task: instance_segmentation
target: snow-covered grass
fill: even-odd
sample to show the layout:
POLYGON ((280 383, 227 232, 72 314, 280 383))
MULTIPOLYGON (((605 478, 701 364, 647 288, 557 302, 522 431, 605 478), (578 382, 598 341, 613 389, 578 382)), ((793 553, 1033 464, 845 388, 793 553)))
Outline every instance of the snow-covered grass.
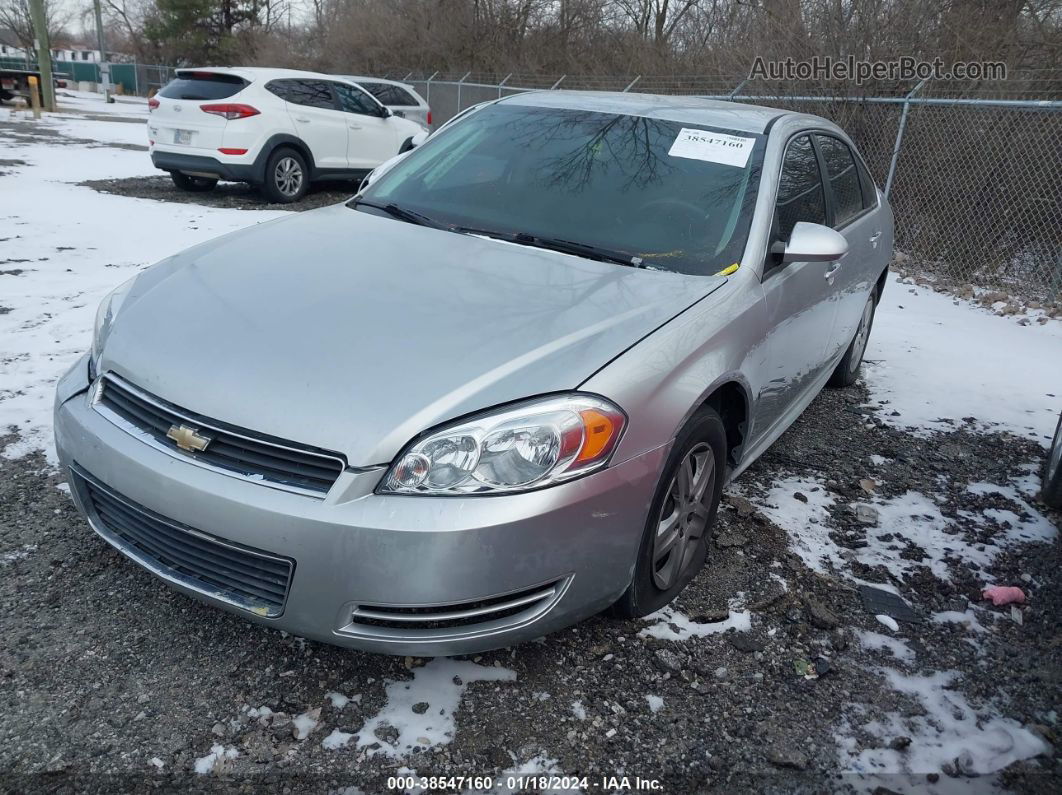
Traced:
POLYGON ((975 418, 978 425, 1034 438, 1046 447, 1050 442, 1062 405, 1062 323, 1019 325, 1019 317, 1000 317, 972 303, 901 282, 892 276, 880 302, 867 350, 864 374, 873 405, 884 407, 881 416, 886 422, 920 432, 948 427, 942 420, 950 419, 958 425, 967 417, 975 418))

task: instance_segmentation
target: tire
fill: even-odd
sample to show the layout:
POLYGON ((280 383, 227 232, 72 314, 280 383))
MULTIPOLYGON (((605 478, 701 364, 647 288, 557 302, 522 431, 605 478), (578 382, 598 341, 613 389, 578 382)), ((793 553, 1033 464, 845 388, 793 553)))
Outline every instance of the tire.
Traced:
POLYGON ((850 386, 856 381, 873 324, 878 295, 875 289, 869 296, 854 336, 845 353, 827 382, 827 386, 837 388, 850 386))
POLYGON ((299 201, 307 192, 309 185, 309 171, 304 157, 295 149, 281 146, 272 152, 266 162, 262 191, 272 203, 291 203, 299 201))
POLYGON ((713 409, 705 407, 699 410, 679 434, 664 467, 649 512, 631 584, 612 608, 613 614, 625 618, 642 617, 658 610, 674 599, 696 575, 705 564, 708 546, 724 483, 727 448, 725 427, 720 417, 713 409), (685 489, 687 511, 675 497, 684 491, 682 483, 691 481, 695 490, 703 492, 699 497, 685 489), (658 532, 666 524, 674 529, 674 541, 665 548, 659 547, 660 539, 667 539, 671 534, 658 532), (688 465, 692 477, 682 478, 681 473, 688 465))
POLYGON ((183 191, 192 192, 206 192, 214 189, 218 181, 216 178, 187 175, 173 170, 170 175, 175 186, 183 191))
POLYGON ((1062 509, 1062 414, 1060 416, 1051 447, 1046 458, 1043 474, 1041 497, 1043 503, 1053 508, 1062 509))

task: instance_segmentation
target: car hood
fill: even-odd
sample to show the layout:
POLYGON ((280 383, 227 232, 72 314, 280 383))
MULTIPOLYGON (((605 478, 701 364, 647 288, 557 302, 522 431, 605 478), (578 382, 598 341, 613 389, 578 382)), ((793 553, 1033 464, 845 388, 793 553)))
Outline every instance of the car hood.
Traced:
POLYGON ((412 437, 448 419, 510 401, 575 387, 618 354, 724 283, 725 279, 648 271, 409 224, 337 205, 259 225, 198 245, 147 270, 136 279, 111 328, 100 364, 145 390, 190 411, 260 433, 344 453, 353 467, 388 463, 412 437))

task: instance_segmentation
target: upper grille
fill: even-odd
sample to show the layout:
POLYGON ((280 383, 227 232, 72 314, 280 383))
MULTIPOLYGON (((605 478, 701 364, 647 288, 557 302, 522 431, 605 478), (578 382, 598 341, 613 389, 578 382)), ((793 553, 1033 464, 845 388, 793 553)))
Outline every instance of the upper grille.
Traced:
POLYGON ((155 573, 190 588, 264 616, 274 617, 282 613, 293 569, 293 562, 289 559, 215 539, 199 531, 163 517, 119 495, 79 469, 72 469, 72 483, 95 521, 93 527, 111 543, 155 573))
POLYGON ((175 406, 140 389, 112 374, 106 374, 100 379, 94 402, 97 410, 113 419, 147 434, 156 446, 172 454, 225 472, 293 491, 322 495, 330 489, 345 467, 345 460, 338 454, 266 437, 213 420, 175 406), (204 451, 185 451, 166 435, 172 427, 182 425, 192 428, 210 440, 204 451))

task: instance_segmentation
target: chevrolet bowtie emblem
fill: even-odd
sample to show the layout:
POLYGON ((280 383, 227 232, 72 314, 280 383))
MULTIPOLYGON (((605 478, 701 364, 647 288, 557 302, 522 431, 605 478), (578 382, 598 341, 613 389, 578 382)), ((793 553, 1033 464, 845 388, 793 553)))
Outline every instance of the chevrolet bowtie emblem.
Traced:
POLYGON ((167 432, 167 437, 175 442, 177 446, 183 450, 191 452, 204 451, 212 440, 210 437, 199 434, 196 429, 183 425, 172 425, 167 432))

